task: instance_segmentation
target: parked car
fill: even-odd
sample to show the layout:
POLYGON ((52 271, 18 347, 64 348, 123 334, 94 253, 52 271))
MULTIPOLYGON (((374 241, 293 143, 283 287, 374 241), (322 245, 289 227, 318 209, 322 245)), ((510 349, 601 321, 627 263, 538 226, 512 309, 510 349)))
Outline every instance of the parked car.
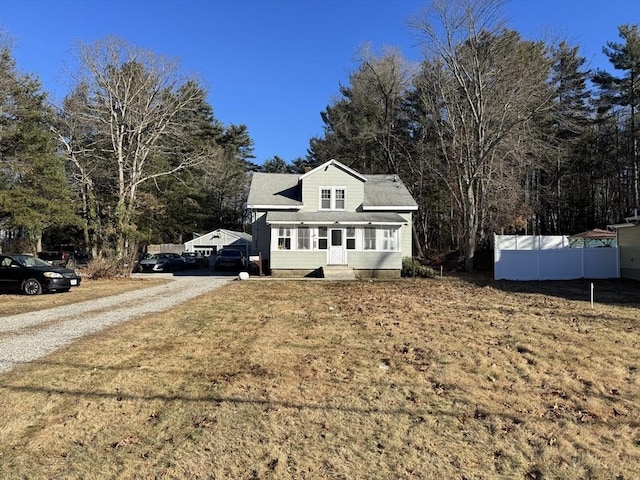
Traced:
POLYGON ((218 254, 213 267, 217 270, 243 270, 246 266, 246 257, 240 250, 230 249, 223 249, 218 254))
POLYGON ((74 270, 59 266, 55 266, 33 255, 19 254, 0 254, 0 289, 5 290, 21 291, 28 295, 36 295, 46 292, 65 292, 76 286, 80 285, 81 279, 74 270))
POLYGON ((175 253, 154 253, 139 261, 138 266, 138 272, 169 272, 182 271, 187 267, 183 257, 175 253))
POLYGON ((184 258, 187 268, 205 268, 209 267, 209 262, 208 258, 202 256, 196 252, 184 252, 180 255, 184 258))
POLYGON ((59 244, 38 253, 38 257, 54 265, 59 265, 72 268, 80 264, 86 264, 90 259, 90 254, 86 251, 80 250, 77 246, 70 244, 59 244))

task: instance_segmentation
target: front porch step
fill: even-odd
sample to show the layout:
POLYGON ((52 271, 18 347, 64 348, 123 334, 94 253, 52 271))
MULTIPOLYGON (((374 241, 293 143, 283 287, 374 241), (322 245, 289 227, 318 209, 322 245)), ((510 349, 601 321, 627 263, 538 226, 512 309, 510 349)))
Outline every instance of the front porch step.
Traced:
POLYGON ((323 278, 327 279, 336 280, 355 280, 356 278, 354 270, 350 267, 345 265, 327 265, 322 267, 322 272, 323 278))

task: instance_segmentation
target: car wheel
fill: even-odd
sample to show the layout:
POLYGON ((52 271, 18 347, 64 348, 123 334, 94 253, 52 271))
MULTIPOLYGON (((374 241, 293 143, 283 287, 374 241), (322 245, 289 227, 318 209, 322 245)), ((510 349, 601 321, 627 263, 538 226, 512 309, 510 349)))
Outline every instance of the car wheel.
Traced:
POLYGON ((42 286, 38 280, 33 278, 31 278, 24 281, 22 288, 23 292, 27 295, 38 295, 42 293, 42 286))

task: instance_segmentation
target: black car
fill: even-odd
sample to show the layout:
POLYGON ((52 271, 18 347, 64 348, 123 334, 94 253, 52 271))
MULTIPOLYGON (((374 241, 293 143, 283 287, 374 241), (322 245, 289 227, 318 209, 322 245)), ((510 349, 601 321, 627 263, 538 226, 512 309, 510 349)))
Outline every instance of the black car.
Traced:
POLYGON ((246 264, 246 259, 244 255, 240 250, 230 249, 222 249, 218 254, 213 267, 217 270, 241 270, 245 268, 246 264))
POLYGON ((32 255, 20 254, 0 254, 0 289, 7 290, 21 291, 28 295, 37 295, 45 292, 65 292, 76 286, 80 285, 81 279, 74 270, 51 264, 32 255))
POLYGON ((196 252, 183 252, 181 255, 185 262, 187 268, 205 268, 209 267, 209 261, 207 257, 202 256, 196 252))

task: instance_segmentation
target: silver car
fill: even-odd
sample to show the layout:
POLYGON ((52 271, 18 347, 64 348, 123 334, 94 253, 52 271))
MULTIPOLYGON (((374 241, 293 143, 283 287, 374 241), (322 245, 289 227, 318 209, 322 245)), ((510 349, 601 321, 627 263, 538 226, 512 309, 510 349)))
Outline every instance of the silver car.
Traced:
POLYGON ((186 264, 184 258, 175 253, 155 253, 157 254, 152 254, 138 262, 138 271, 143 272, 172 272, 181 271, 186 268, 186 264))

